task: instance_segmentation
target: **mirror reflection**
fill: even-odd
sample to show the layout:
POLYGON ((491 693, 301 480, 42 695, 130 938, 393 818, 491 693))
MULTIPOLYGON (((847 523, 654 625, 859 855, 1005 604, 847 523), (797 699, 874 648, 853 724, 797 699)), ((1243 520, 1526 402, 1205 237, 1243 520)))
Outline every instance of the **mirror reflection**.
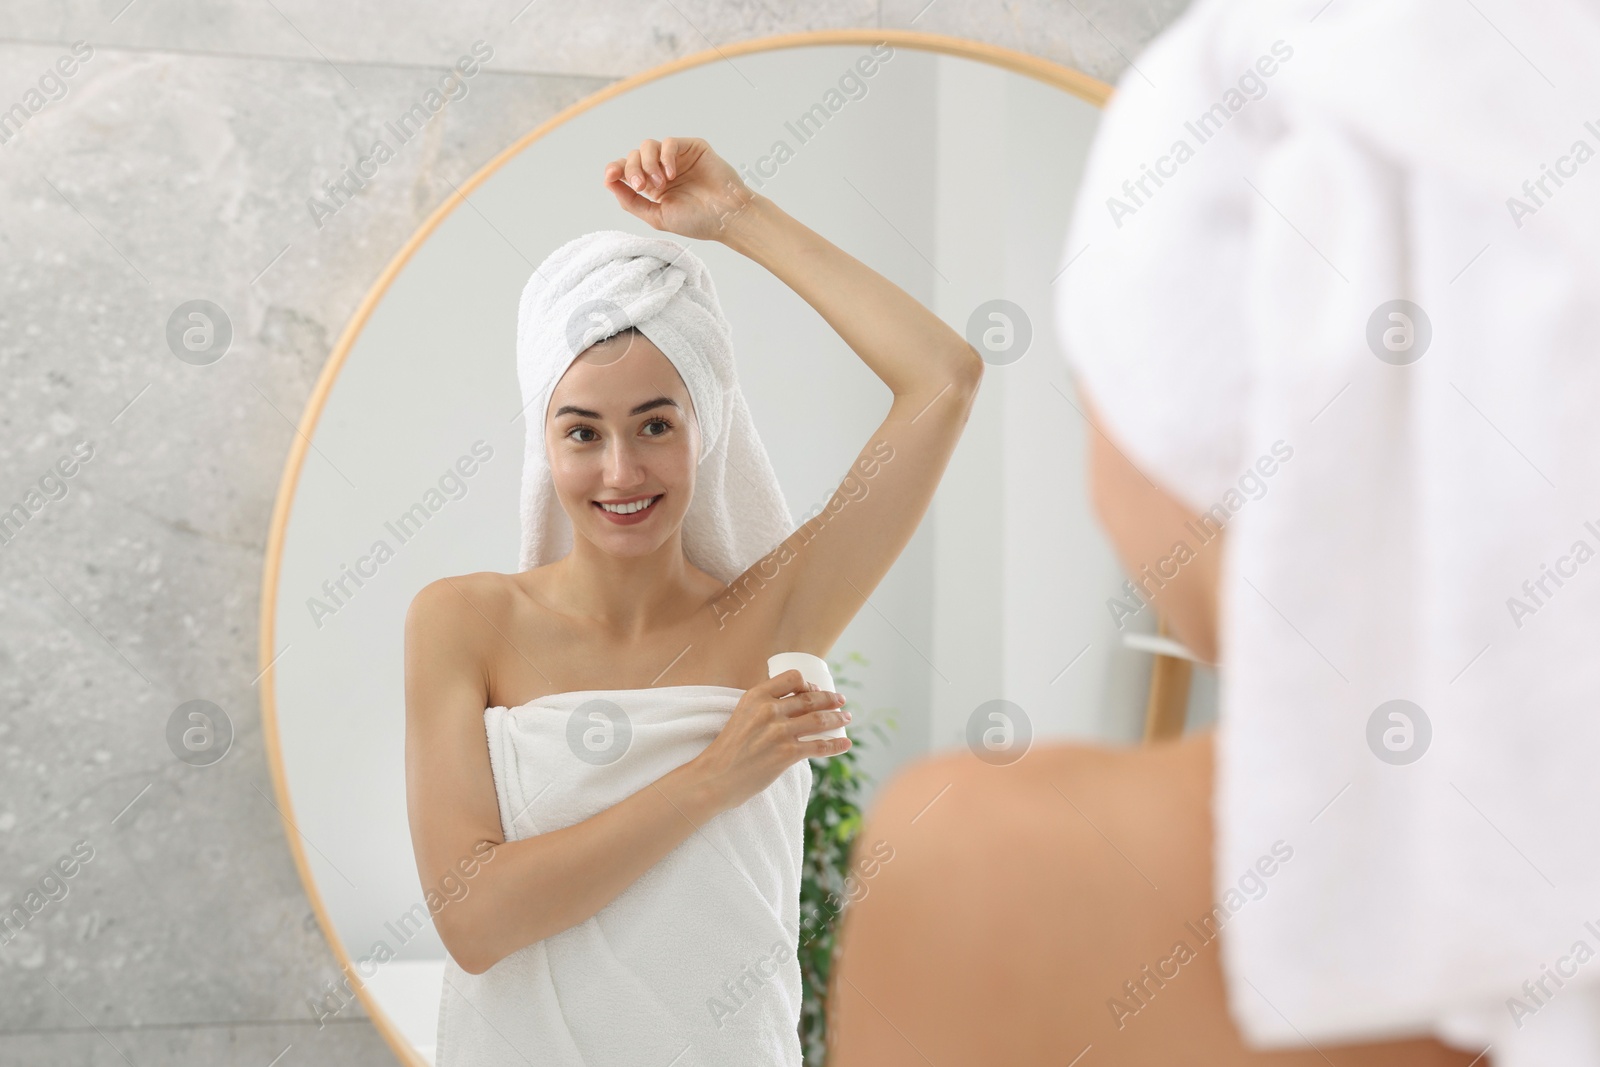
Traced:
POLYGON ((273 691, 278 761, 312 893, 349 966, 309 1004, 322 1019, 352 1010, 359 981, 396 1053, 415 1063, 574 1062, 603 1047, 637 1050, 643 1062, 819 1062, 820 1015, 808 963, 859 878, 808 826, 867 806, 876 786, 917 755, 965 746, 993 760, 1017 759, 1039 738, 1137 739, 1157 694, 1192 722, 1210 716, 1210 678, 1175 696, 1153 613, 1129 610, 1124 576, 1088 507, 1083 416, 1049 325, 1066 221, 1099 109, 1081 94, 980 60, 870 42, 767 50, 672 71, 585 107, 510 150, 402 252, 328 368, 276 571, 273 691), (666 170, 650 145, 670 145, 671 179, 632 191, 619 181, 666 170))

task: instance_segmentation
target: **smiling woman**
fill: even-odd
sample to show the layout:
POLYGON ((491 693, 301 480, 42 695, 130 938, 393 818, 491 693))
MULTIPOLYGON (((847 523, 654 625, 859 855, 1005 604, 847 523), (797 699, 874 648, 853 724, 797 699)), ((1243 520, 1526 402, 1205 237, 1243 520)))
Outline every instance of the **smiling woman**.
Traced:
POLYGON ((480 891, 435 920, 450 956, 440 1014, 438 1064, 590 1061, 622 1046, 631 1062, 669 1062, 694 1045, 703 1064, 798 1063, 801 977, 794 951, 774 965, 780 996, 754 998, 738 1014, 695 1011, 707 991, 746 964, 754 947, 797 942, 799 868, 811 759, 847 751, 850 738, 821 736, 850 720, 839 695, 807 685, 796 670, 765 678, 768 657, 790 649, 825 654, 916 530, 967 420, 985 365, 970 345, 907 293, 749 189, 703 139, 649 140, 603 172, 621 207, 660 230, 722 242, 764 266, 810 304, 893 393, 893 404, 857 462, 870 461, 886 442, 899 457, 849 509, 792 532, 783 495, 738 385, 729 326, 704 263, 682 244, 605 229, 567 241, 534 270, 520 302, 517 355, 527 417, 522 572, 440 579, 421 590, 406 616, 407 793, 419 873, 427 884, 460 853, 487 846, 500 860, 480 874, 480 891), (714 603, 779 546, 794 562, 763 583, 767 593, 730 628, 714 603), (564 720, 569 759, 554 745, 549 720, 564 720), (713 682, 657 686, 663 675, 713 682), (714 852, 682 847, 691 836, 713 843, 714 852))

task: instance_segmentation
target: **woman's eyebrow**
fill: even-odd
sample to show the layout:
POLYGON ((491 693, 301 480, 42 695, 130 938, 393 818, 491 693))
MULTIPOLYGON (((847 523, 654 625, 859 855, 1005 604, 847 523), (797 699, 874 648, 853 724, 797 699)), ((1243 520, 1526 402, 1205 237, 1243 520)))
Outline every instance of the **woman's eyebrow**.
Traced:
MULTIPOLYGON (((664 405, 678 407, 675 400, 662 396, 638 405, 629 412, 630 416, 637 415, 664 405)), ((580 417, 597 419, 601 417, 599 413, 571 405, 564 405, 555 412, 553 418, 568 414, 573 414, 580 417)))
POLYGON ((629 412, 630 416, 640 414, 652 409, 663 406, 678 406, 674 400, 665 396, 661 396, 637 406, 629 412))

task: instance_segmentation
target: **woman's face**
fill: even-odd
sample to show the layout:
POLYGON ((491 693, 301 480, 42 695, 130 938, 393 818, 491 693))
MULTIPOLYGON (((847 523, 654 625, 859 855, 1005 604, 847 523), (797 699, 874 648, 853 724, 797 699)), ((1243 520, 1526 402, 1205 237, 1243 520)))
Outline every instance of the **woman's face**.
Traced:
POLYGON ((673 365, 643 334, 629 329, 589 348, 570 365, 552 394, 546 426, 546 448, 558 498, 572 522, 575 536, 585 538, 607 553, 619 556, 644 556, 661 547, 681 525, 692 496, 701 440, 688 391, 673 365), (607 505, 627 505, 632 514, 622 514, 607 505))

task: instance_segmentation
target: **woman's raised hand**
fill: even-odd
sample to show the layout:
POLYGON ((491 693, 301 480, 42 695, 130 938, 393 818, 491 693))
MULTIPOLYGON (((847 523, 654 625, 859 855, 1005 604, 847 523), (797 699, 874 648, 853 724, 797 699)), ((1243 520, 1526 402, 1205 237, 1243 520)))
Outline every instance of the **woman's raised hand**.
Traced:
POLYGON ((830 731, 850 721, 850 713, 841 709, 845 699, 839 694, 810 688, 798 670, 789 670, 745 692, 718 736, 691 763, 697 767, 703 785, 710 790, 718 811, 735 807, 771 785, 785 770, 803 758, 840 754, 852 747, 849 738, 822 738, 801 742, 797 738, 830 731))
POLYGON ((731 165, 719 157, 704 139, 669 137, 662 141, 647 139, 625 157, 606 164, 603 182, 615 194, 621 207, 655 228, 693 239, 720 240, 736 217, 755 200, 752 193, 731 165))

